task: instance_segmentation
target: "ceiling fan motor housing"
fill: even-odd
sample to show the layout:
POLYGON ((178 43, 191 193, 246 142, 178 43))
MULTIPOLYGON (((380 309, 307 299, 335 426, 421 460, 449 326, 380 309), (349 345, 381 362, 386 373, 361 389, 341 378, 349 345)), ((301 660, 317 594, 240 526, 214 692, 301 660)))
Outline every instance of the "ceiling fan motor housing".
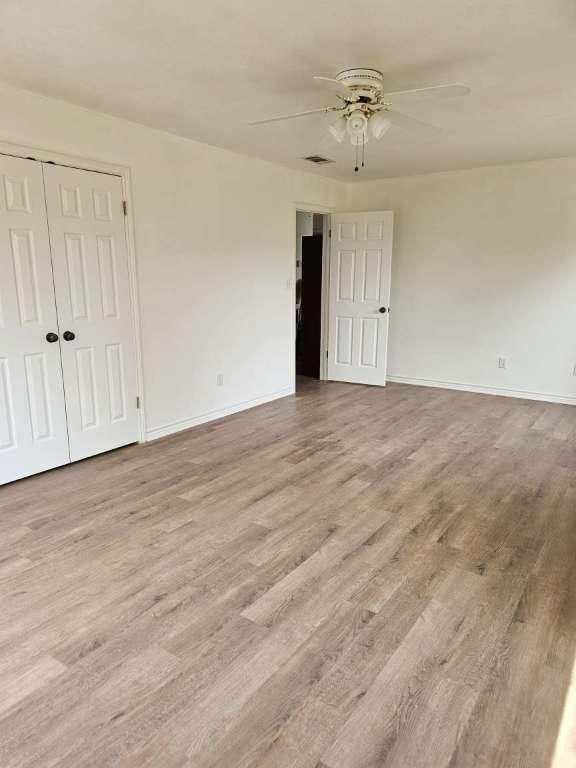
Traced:
POLYGON ((367 69, 355 68, 341 71, 334 78, 344 86, 355 91, 364 91, 368 94, 380 93, 383 89, 383 75, 379 70, 373 69, 367 69))

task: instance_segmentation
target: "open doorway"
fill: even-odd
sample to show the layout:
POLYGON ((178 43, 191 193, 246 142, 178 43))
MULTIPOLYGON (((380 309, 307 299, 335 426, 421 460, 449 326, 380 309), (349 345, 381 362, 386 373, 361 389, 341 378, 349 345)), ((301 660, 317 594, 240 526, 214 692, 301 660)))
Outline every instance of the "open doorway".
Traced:
POLYGON ((323 254, 326 218, 326 214, 303 211, 297 211, 296 228, 297 232, 296 265, 296 309, 295 313, 296 333, 296 343, 295 347, 297 387, 310 379, 321 379, 322 323, 323 254))

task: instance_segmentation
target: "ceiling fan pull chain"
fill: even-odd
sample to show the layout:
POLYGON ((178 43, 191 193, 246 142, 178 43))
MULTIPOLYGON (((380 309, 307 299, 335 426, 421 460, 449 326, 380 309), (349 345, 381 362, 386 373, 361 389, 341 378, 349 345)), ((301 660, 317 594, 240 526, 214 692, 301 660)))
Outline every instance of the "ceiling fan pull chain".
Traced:
POLYGON ((355 165, 355 172, 359 172, 358 160, 359 156, 359 152, 358 150, 359 144, 358 139, 356 139, 355 150, 355 156, 356 160, 355 165))
POLYGON ((362 168, 366 167, 365 166, 365 149, 366 143, 365 138, 365 134, 363 134, 362 141, 362 168))

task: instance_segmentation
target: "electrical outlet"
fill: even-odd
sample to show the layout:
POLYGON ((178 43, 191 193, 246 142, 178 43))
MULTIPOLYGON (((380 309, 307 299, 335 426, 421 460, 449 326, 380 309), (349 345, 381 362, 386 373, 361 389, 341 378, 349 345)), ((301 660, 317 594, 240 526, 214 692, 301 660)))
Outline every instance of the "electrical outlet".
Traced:
POLYGON ((223 386, 224 382, 224 377, 222 373, 221 373, 217 375, 217 385, 219 386, 223 386))
POLYGON ((506 369, 507 367, 507 358, 505 357, 499 357, 498 360, 498 368, 501 369, 506 369))

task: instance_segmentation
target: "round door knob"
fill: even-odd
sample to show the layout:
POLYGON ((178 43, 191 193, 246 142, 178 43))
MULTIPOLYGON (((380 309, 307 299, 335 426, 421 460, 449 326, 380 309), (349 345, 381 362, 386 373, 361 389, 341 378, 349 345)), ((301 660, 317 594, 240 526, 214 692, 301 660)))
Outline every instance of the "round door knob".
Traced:
POLYGON ((64 331, 63 336, 64 340, 69 341, 71 341, 75 339, 75 335, 73 332, 69 331, 64 331))
POLYGON ((58 337, 59 338, 57 334, 53 332, 50 332, 46 334, 46 339, 49 343, 53 343, 58 341, 58 337))
POLYGON ((378 311, 380 312, 378 313, 385 314, 387 312, 387 308, 385 307, 380 307, 378 311))

